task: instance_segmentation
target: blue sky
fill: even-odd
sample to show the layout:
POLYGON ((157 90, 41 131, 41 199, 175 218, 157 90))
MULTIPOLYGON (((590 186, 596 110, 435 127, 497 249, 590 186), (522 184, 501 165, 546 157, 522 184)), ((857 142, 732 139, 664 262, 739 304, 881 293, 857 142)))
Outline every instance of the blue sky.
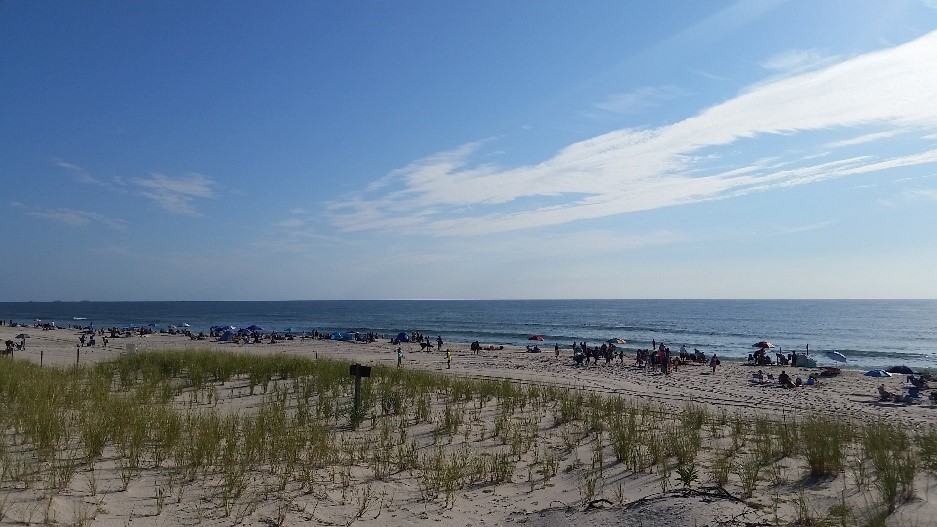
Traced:
POLYGON ((419 298, 937 298, 937 2, 920 0, 665 2, 0 2, 0 225, 6 254, 0 261, 0 300, 217 300, 419 298))

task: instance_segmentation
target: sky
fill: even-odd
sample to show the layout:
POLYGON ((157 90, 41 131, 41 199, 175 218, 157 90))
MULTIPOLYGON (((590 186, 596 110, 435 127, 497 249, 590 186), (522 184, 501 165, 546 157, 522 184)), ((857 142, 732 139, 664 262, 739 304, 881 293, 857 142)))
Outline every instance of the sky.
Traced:
POLYGON ((636 298, 937 298, 937 0, 554 1, 479 2, 85 1, 12 1, 0 4, 0 301, 636 298))

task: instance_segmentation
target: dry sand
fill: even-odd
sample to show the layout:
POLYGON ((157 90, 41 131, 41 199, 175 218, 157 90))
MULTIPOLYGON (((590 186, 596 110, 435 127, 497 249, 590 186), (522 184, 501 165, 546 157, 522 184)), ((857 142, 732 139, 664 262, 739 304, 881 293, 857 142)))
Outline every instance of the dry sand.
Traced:
MULTIPOLYGON (((626 356, 624 362, 576 367, 567 349, 557 358, 551 350, 540 354, 527 353, 521 347, 472 354, 468 344, 444 344, 455 354, 451 369, 447 369, 445 352, 421 352, 418 345, 404 344, 403 368, 418 368, 450 375, 509 379, 533 383, 551 383, 607 394, 616 394, 668 408, 682 409, 689 403, 704 405, 716 414, 725 410, 731 415, 768 415, 790 419, 819 414, 867 423, 876 419, 917 431, 933 430, 937 410, 923 393, 922 404, 908 405, 878 402, 876 388, 883 383, 892 391, 900 392, 904 375, 879 380, 848 370, 817 385, 787 390, 773 384, 754 384, 750 378, 757 368, 724 360, 714 374, 708 366, 688 364, 669 376, 632 367, 635 358, 626 356)), ((662 494, 657 474, 631 473, 619 468, 606 474, 599 497, 609 499, 589 509, 580 497, 582 482, 571 469, 535 488, 523 482, 482 489, 462 489, 451 506, 411 499, 414 492, 412 481, 380 481, 386 500, 352 523, 359 525, 433 524, 457 527, 520 524, 551 526, 588 522, 595 525, 774 525, 777 520, 786 525, 796 515, 797 498, 792 487, 768 489, 754 508, 702 483, 694 492, 677 491, 678 484, 662 494), (768 504, 779 503, 779 514, 768 504)), ((25 331, 31 335, 24 351, 16 351, 13 356, 49 366, 64 367, 111 359, 133 347, 137 351, 172 349, 206 349, 264 354, 280 353, 308 357, 327 357, 369 364, 395 364, 395 346, 388 342, 352 343, 308 339, 259 344, 239 344, 192 340, 180 335, 155 335, 110 339, 105 349, 99 336, 97 346, 78 348, 78 331, 0 327, 0 341, 25 331)), ((127 492, 105 493, 106 503, 98 503, 86 525, 172 525, 183 524, 232 525, 232 518, 201 517, 194 521, 191 506, 186 515, 180 505, 176 513, 151 514, 144 503, 152 501, 153 481, 132 486, 127 492)), ((347 524, 347 507, 329 507, 319 499, 295 495, 287 505, 267 503, 240 521, 252 525, 313 521, 322 524, 347 524)), ((934 478, 921 476, 916 500, 902 506, 887 525, 933 525, 937 509, 927 500, 934 478)), ((823 517, 845 489, 814 482, 809 485, 810 507, 823 517)), ((2 523, 41 523, 42 514, 8 508, 2 523)), ((64 496, 56 520, 61 524, 84 523, 64 496)), ((773 367, 761 367, 776 376, 782 371, 806 379, 809 369, 773 367)), ((791 464, 787 470, 795 471, 804 468, 791 464)), ((580 455, 588 460, 588 449, 580 455)))

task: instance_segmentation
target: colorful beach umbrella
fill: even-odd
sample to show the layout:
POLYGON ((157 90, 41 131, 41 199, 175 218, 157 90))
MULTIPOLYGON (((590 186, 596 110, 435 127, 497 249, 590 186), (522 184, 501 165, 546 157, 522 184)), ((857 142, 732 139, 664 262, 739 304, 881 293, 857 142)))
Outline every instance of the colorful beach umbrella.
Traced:
POLYGON ((760 341, 756 343, 751 347, 762 349, 774 348, 776 346, 771 343, 767 341, 760 341))
POLYGON ((544 337, 539 335, 535 335, 530 337, 529 336, 528 340, 535 341, 544 341, 544 337))
POLYGON ((619 338, 611 338, 606 341, 607 343, 612 344, 624 344, 627 342, 623 339, 619 338))

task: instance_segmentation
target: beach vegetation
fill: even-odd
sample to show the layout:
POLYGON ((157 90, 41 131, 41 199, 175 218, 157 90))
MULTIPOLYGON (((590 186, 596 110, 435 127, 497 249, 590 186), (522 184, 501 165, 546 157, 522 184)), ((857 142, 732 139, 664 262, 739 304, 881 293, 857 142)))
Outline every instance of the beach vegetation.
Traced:
MULTIPOLYGON (((197 523, 210 519, 240 522, 260 514, 276 525, 313 517, 338 525, 380 515, 387 502, 387 487, 397 484, 416 489, 420 500, 444 509, 452 507, 464 492, 524 483, 525 492, 536 493, 562 470, 575 479, 583 502, 603 497, 606 481, 620 482, 625 477, 657 477, 661 492, 667 492, 675 475, 686 491, 700 484, 704 472, 713 484, 747 500, 761 493, 767 481, 776 496, 785 488, 798 496, 788 509, 789 521, 818 522, 803 477, 854 483, 857 490, 829 509, 828 519, 844 526, 857 520, 856 504, 872 497, 886 518, 916 495, 916 478, 937 471, 937 436, 933 431, 915 434, 881 423, 855 423, 812 415, 796 419, 711 411, 699 405, 669 408, 619 396, 548 384, 454 377, 376 365, 362 387, 360 411, 353 410, 354 384, 345 362, 287 356, 199 351, 156 351, 126 355, 87 367, 44 369, 23 360, 7 360, 0 372, 0 397, 6 404, 0 415, 0 520, 15 510, 33 510, 53 522, 58 512, 52 499, 72 504, 72 522, 83 525, 94 520, 85 503, 102 493, 124 492, 145 480, 152 483, 155 515, 174 514, 179 523, 197 523), (308 499, 316 512, 304 513, 297 503, 308 499), (260 511, 271 496, 278 502, 276 510, 260 511), (178 506, 189 496, 197 502, 196 508, 178 506), (76 490, 75 480, 86 482, 84 491, 76 490)), ((774 514, 783 514, 777 501, 774 514)))

